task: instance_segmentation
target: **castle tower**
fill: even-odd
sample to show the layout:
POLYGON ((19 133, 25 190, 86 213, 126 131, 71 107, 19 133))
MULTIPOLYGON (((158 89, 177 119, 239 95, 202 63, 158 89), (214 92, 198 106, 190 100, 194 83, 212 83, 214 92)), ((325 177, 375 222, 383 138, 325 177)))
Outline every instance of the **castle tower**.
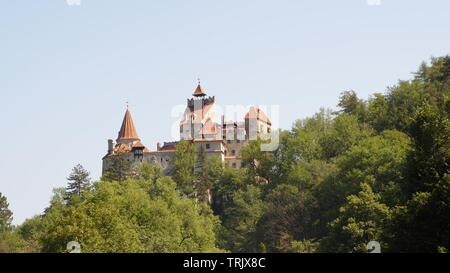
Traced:
POLYGON ((272 126, 271 122, 265 113, 258 107, 252 106, 245 116, 245 128, 248 141, 249 140, 256 140, 258 137, 272 133, 271 132, 271 126, 272 126))
POLYGON ((199 82, 193 94, 192 93, 193 98, 187 100, 187 106, 180 124, 180 139, 184 140, 207 139, 215 138, 217 134, 217 125, 215 122, 215 97, 208 97, 201 85, 199 80, 199 82))
POLYGON ((149 150, 141 143, 141 139, 139 137, 131 115, 131 113, 127 107, 116 141, 116 143, 110 139, 108 141, 108 152, 106 156, 120 154, 130 153, 137 159, 142 159, 144 152, 149 152, 149 150))
POLYGON ((131 143, 135 141, 140 141, 130 112, 128 108, 128 106, 122 122, 122 123, 116 142, 119 144, 126 144, 131 143))
POLYGON ((107 153, 103 158, 103 173, 110 166, 110 162, 109 157, 116 155, 124 155, 131 161, 135 164, 140 164, 144 159, 144 153, 150 152, 141 142, 132 118, 131 113, 127 107, 116 141, 116 143, 111 139, 108 140, 108 149, 107 153))

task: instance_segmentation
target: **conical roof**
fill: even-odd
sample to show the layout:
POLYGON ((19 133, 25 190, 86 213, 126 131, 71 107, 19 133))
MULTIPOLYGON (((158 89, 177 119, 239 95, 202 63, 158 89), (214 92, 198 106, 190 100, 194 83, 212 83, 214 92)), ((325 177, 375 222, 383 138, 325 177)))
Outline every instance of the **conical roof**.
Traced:
POLYGON ((135 128, 133 120, 130 112, 127 108, 121 127, 121 128, 118 134, 118 139, 116 140, 140 140, 138 136, 136 128, 135 128))
POLYGON ((192 95, 196 97, 201 97, 206 96, 206 94, 200 84, 199 83, 193 94, 192 95))

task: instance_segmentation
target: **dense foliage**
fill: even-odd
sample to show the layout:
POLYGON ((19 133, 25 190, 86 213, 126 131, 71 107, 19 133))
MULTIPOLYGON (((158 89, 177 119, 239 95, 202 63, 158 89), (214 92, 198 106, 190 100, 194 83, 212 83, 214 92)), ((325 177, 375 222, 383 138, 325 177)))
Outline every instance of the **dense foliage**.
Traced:
POLYGON ((72 240, 80 241, 84 251, 101 252, 181 252, 204 251, 259 252, 367 252, 366 244, 372 240, 380 241, 383 252, 447 252, 450 246, 450 57, 433 58, 430 64, 423 64, 412 80, 402 81, 388 89, 385 94, 376 93, 366 100, 359 98, 355 91, 344 91, 339 99, 337 111, 323 109, 313 116, 296 122, 290 130, 280 132, 280 145, 274 153, 261 152, 259 140, 248 145, 242 152, 244 168, 232 169, 221 166, 220 162, 206 159, 202 151, 196 152, 192 144, 183 141, 178 145, 172 178, 164 176, 156 167, 144 165, 140 171, 130 176, 125 163, 117 159, 114 168, 92 187, 68 187, 73 191, 57 190, 49 208, 41 215, 28 220, 19 227, 11 227, 6 200, 0 194, 0 251, 65 251, 66 243, 72 240))

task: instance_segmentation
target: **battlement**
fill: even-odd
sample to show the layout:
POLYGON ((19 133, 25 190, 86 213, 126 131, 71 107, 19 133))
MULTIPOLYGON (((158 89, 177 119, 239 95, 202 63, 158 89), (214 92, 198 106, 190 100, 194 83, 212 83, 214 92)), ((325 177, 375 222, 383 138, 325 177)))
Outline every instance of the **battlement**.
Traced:
POLYGON ((210 105, 215 103, 215 96, 211 96, 213 97, 210 97, 198 99, 195 98, 187 99, 187 105, 192 111, 194 108, 195 101, 202 101, 204 107, 205 106, 210 105))

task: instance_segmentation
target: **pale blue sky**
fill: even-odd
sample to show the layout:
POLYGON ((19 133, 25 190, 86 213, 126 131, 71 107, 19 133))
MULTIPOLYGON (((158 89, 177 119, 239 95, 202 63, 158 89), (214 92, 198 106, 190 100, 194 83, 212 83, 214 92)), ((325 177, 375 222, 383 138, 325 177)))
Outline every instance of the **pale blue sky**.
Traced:
POLYGON ((288 129, 296 119, 311 115, 322 107, 335 107, 340 91, 353 88, 364 98, 375 91, 382 92, 399 79, 408 79, 423 60, 449 53, 450 37, 450 0, 382 0, 379 6, 368 5, 366 0, 304 0, 163 0, 157 1, 81 0, 81 6, 68 6, 64 0, 12 1, 1 0, 0 5, 0 68, 1 120, 0 191, 8 197, 16 224, 42 211, 48 204, 54 187, 65 186, 68 173, 75 164, 82 163, 97 179, 101 171, 101 159, 107 148, 107 138, 116 138, 128 98, 138 131, 144 143, 153 150, 157 141, 170 140, 172 122, 171 111, 174 105, 183 104, 194 89, 199 76, 208 94, 215 95, 219 104, 259 104, 280 106, 280 126, 288 129))

